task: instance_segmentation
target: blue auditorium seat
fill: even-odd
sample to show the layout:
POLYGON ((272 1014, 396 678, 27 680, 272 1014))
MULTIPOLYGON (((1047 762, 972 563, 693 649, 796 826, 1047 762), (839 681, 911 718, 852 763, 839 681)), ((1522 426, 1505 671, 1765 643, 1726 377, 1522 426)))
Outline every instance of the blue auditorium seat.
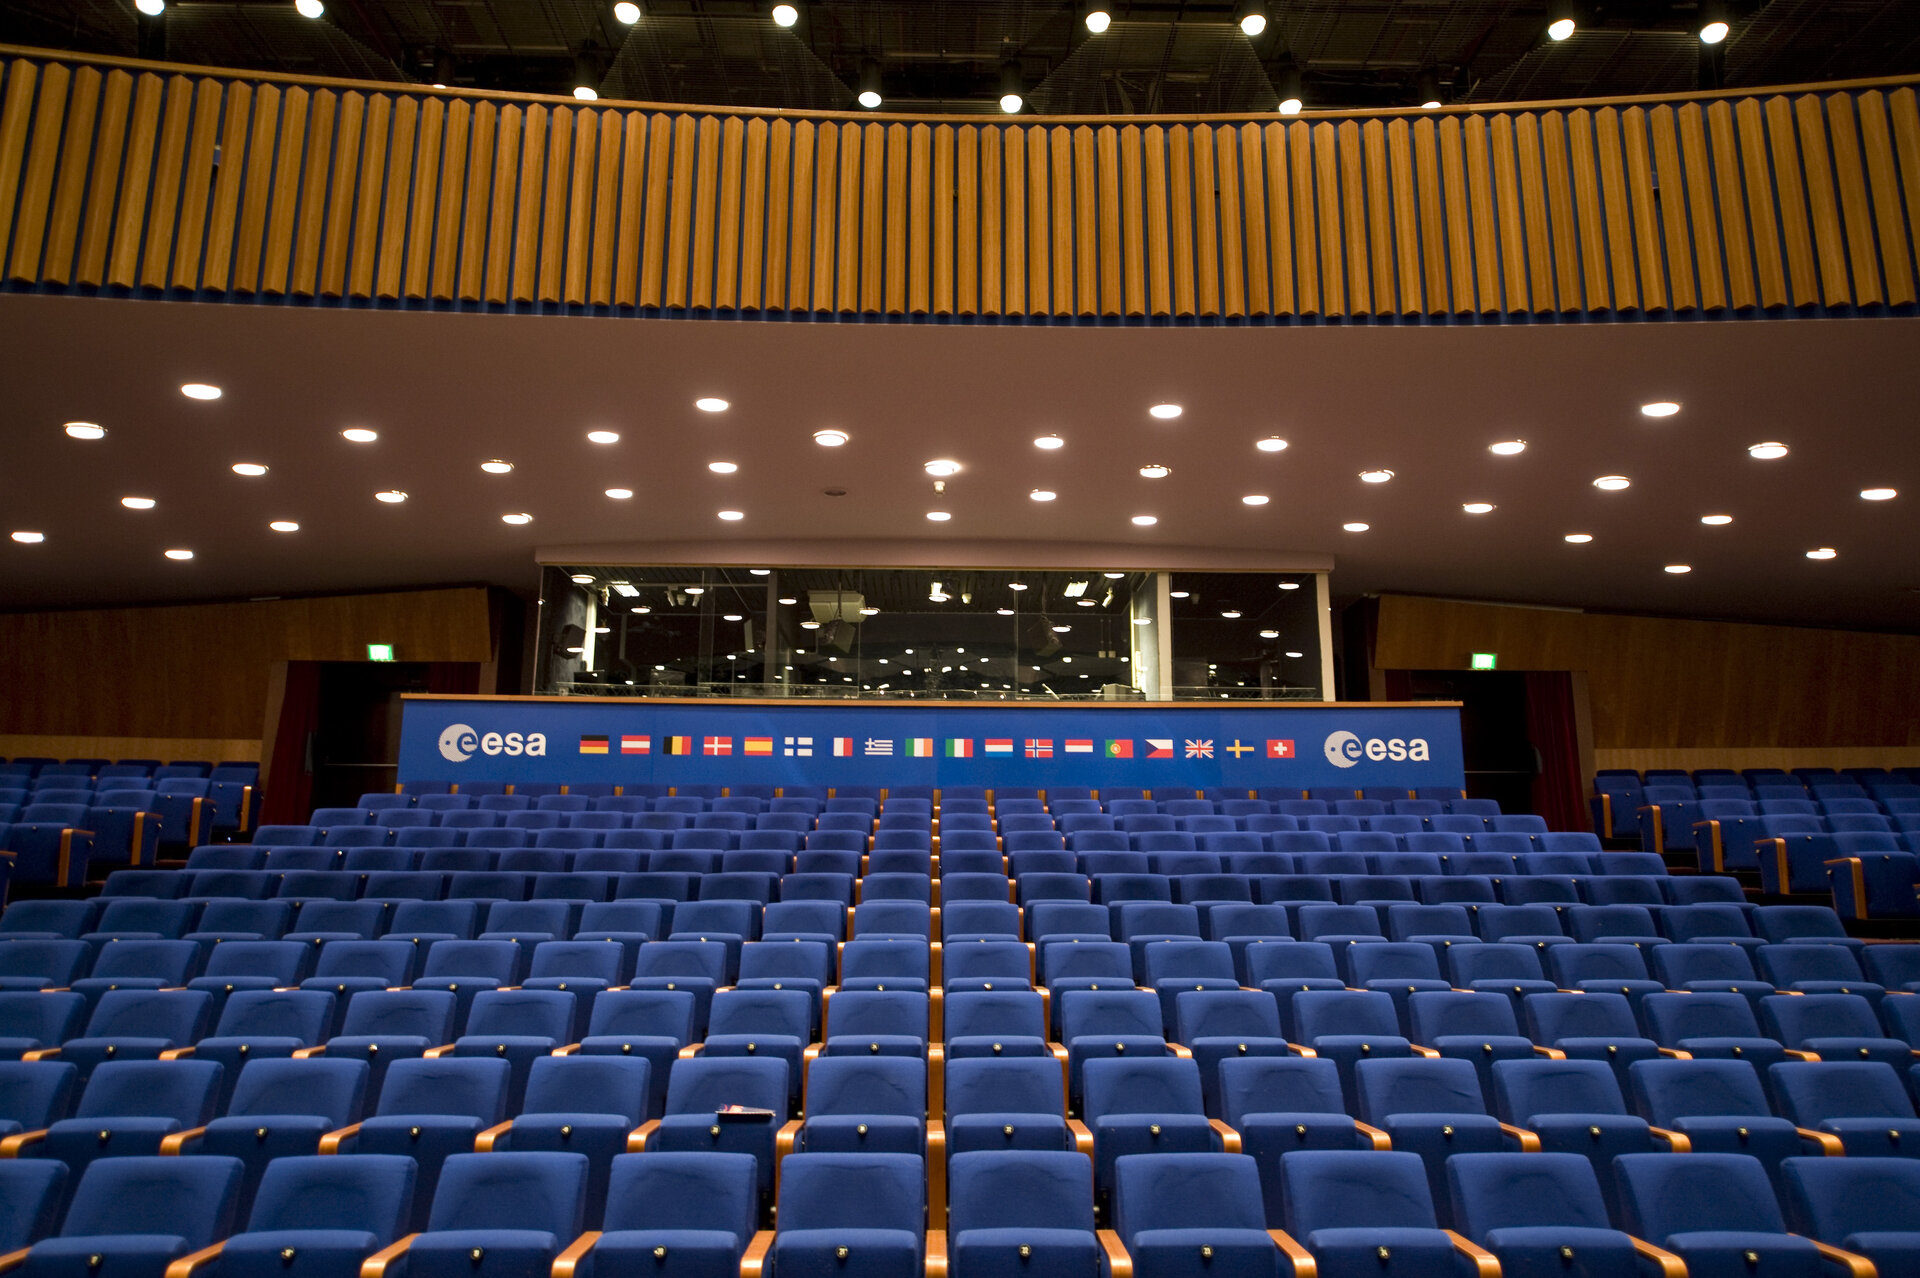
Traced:
POLYGON ((150 1278, 178 1259, 230 1233, 242 1169, 237 1160, 222 1158, 177 1159, 130 1155, 100 1160, 81 1173, 58 1235, 36 1242, 19 1262, 19 1272, 39 1278, 82 1272, 102 1278, 150 1278))
POLYGON ((1116 1162, 1113 1208, 1114 1230, 1138 1273, 1195 1278, 1208 1273, 1223 1278, 1278 1278, 1291 1254, 1281 1249, 1294 1243, 1267 1232, 1272 1223, 1263 1207, 1259 1174, 1253 1158, 1242 1154, 1206 1153, 1166 1155, 1130 1155, 1116 1162))

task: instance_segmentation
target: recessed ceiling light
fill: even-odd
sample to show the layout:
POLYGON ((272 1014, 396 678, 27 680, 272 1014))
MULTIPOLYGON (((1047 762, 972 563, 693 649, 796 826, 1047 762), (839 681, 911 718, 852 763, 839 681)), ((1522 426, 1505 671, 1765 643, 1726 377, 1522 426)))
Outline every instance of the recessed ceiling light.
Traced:
POLYGON ((148 497, 128 496, 121 499, 123 507, 136 510, 145 510, 154 509, 157 500, 148 497))
POLYGON ((1052 434, 1036 438, 1033 442, 1035 447, 1044 450, 1056 450, 1064 447, 1064 439, 1056 434, 1052 434))
POLYGON ((1627 489, 1630 485, 1630 480, 1623 476, 1615 475, 1610 475, 1597 478, 1593 482, 1594 487, 1607 491, 1617 491, 1627 489))
POLYGON ((945 522, 951 520, 951 513, 943 511, 928 511, 926 517, 929 521, 938 522, 945 522))
POLYGON ((572 95, 575 99, 583 101, 593 101, 598 99, 598 91, 591 86, 581 85, 575 87, 572 91, 572 95))
POLYGON ((621 437, 618 432, 606 430, 595 430, 587 433, 587 438, 591 443, 606 445, 617 443, 621 437))
POLYGON ((1171 472, 1171 468, 1163 464, 1150 464, 1140 468, 1139 472, 1142 477, 1156 479, 1167 477, 1171 472))
POLYGON ((816 443, 824 447, 838 447, 847 443, 849 439, 847 432, 836 429, 824 429, 814 433, 813 437, 816 443))
POLYGON ((1496 507, 1491 503, 1482 502, 1471 502, 1463 504, 1462 508, 1465 513, 1476 515, 1491 513, 1496 507))
POLYGON ((1870 501, 1885 501, 1894 499, 1897 495, 1897 489, 1881 487, 1865 489, 1860 492, 1860 498, 1870 501))
POLYGON ((802 629, 814 630, 819 628, 820 622, 809 620, 804 620, 799 623, 802 629))
POLYGON ((1033 489, 1029 495, 1031 500, 1038 502, 1049 502, 1056 499, 1057 494, 1051 490, 1041 489, 1033 489))
POLYGON ((937 459, 924 464, 924 471, 932 477, 941 478, 957 474, 962 468, 959 462, 949 459, 937 459))
POLYGON ((64 429, 67 435, 77 440, 94 441, 101 439, 106 435, 106 429, 94 423, 81 421, 73 421, 65 424, 64 429))
POLYGON ((877 615, 880 611, 877 607, 869 606, 865 606, 859 610, 862 616, 870 616, 877 615))
POLYGON ((513 464, 504 460, 492 459, 481 463, 480 467, 484 472, 497 475, 510 473, 514 468, 513 464))
POLYGON ((738 464, 727 461, 716 461, 708 463, 708 468, 711 472, 719 474, 731 474, 737 472, 738 464))
POLYGON ((1241 498, 1242 503, 1249 506, 1263 506, 1269 503, 1270 499, 1267 495, 1255 494, 1249 494, 1241 498))
POLYGON ((1557 42, 1563 41, 1571 37, 1576 29, 1576 23, 1574 19, 1569 17, 1561 17, 1551 22, 1547 29, 1548 37, 1557 42))
POLYGON ((1358 477, 1364 482, 1372 484, 1378 484, 1390 481, 1394 476, 1394 472, 1386 469, 1374 469, 1361 472, 1358 477))
POLYGON ((575 584, 589 585, 593 583, 595 579, 591 574, 582 574, 572 574, 569 579, 575 584))
POLYGON ((781 3, 773 5, 771 16, 776 25, 785 28, 790 28, 798 22, 799 14, 797 6, 790 3, 781 3))
POLYGON ((1566 534, 1563 538, 1564 541, 1571 544, 1586 544, 1594 541, 1593 534, 1581 533, 1566 534))
POLYGON ((1680 404, 1672 402, 1663 401, 1643 404, 1640 410, 1643 415, 1652 418, 1662 418, 1677 414, 1680 410, 1680 404))
POLYGON ((530 523, 533 517, 527 513, 508 513, 501 516, 503 522, 517 526, 530 523))
POLYGON ((395 504, 404 502, 408 496, 404 491, 396 490, 389 490, 376 493, 376 499, 384 503, 395 504))
POLYGON ((190 560, 194 558, 194 552, 190 549, 177 548, 164 551, 165 557, 171 560, 180 561, 190 560))
POLYGON ((270 530, 280 533, 290 533, 297 532, 301 526, 296 522, 288 520, 276 520, 269 523, 270 530))
POLYGON ((1020 582, 1011 582, 1008 587, 1011 591, 1020 592, 1028 589, 1027 584, 1020 582))
POLYGON ((630 608, 630 612, 636 614, 646 614, 651 612, 650 606, 644 605, 637 605, 630 608))
POLYGON ((612 488, 605 490, 605 495, 611 499, 620 500, 627 500, 633 497, 633 490, 624 488, 612 488))
POLYGON ((1131 619, 1134 626, 1145 626, 1151 624, 1151 618, 1145 617, 1135 617, 1131 619))
POLYGON ((1344 531, 1355 533, 1363 533, 1370 530, 1370 525, 1364 522, 1349 522, 1342 525, 1344 531))
POLYGON ((220 399, 222 393, 221 387, 200 383, 187 383, 180 388, 183 395, 196 400, 209 401, 220 399))
POLYGON ((1256 441, 1256 448, 1261 451, 1270 452, 1284 451, 1288 446, 1288 441, 1275 435, 1256 441))
POLYGON ((740 622, 744 617, 740 614, 724 614, 723 620, 731 623, 736 622, 740 622))
POLYGON ((1050 629, 1056 633, 1069 633, 1072 628, 1070 625, 1054 625, 1050 629))
POLYGON ((783 597, 778 599, 778 603, 783 606, 794 606, 797 602, 797 598, 791 597, 783 597))
POLYGON ((1190 597, 1190 592, 1186 591, 1170 591, 1170 598, 1177 599, 1185 599, 1190 597))
POLYGON ((1170 403, 1160 403, 1152 406, 1149 410, 1151 416, 1163 420, 1171 420, 1182 416, 1183 409, 1181 405, 1170 403))
POLYGON ((1283 655, 1288 658, 1298 659, 1304 656, 1304 653, 1299 651, 1286 651, 1283 655))
POLYGON ((730 406, 729 401, 715 397, 703 397, 695 401, 695 407, 702 411, 710 413, 717 413, 726 411, 730 406))
POLYGON ((295 0, 295 9, 300 16, 310 19, 317 19, 323 16, 325 11, 322 0, 295 0))
POLYGON ((1489 451, 1497 455, 1506 456, 1521 454, 1527 446, 1526 441, 1522 440, 1510 440, 1493 443, 1489 447, 1489 451))
POLYGON ((1134 525, 1143 527, 1152 526, 1157 524, 1157 517, 1152 515, 1134 515, 1131 520, 1134 525))
POLYGON ((24 544, 35 544, 43 542, 45 538, 44 533, 36 531, 15 531, 10 534, 13 541, 24 544))
POLYGON ((1008 608, 999 608, 995 610, 997 615, 1006 616, 1015 615, 1015 610, 1008 608))
POLYGON ((1789 452, 1788 446, 1778 442, 1763 442, 1749 447, 1748 452, 1753 458, 1763 460, 1771 460, 1783 457, 1789 452))
POLYGON ((1837 557, 1837 550, 1829 547, 1823 547, 1806 551, 1806 558, 1814 560, 1830 560, 1837 557))
POLYGON ((707 592, 705 586, 693 585, 684 588, 684 593, 691 596, 700 596, 707 592))
POLYGON ((639 5, 632 0, 620 0, 613 7, 614 16, 617 21, 625 25, 636 25, 642 16, 639 5))
POLYGON ((1124 579, 1126 574, 1122 572, 1103 572, 1102 575, 1105 579, 1114 580, 1124 579))
POLYGON ((730 522, 739 521, 744 519, 744 512, 732 510, 722 510, 717 513, 718 518, 730 522))
POLYGON ((1733 516, 1724 514, 1710 514, 1701 517, 1700 523, 1709 526, 1724 526, 1733 523, 1733 516))
POLYGON ((1279 589, 1289 591, 1301 589, 1300 583, 1291 581, 1283 581, 1277 584, 1279 589))
POLYGON ((366 428, 348 428, 341 431, 342 436, 350 442, 359 443, 370 443, 377 440, 378 436, 376 431, 366 428))
POLYGON ((250 477, 257 477, 267 474, 268 468, 265 464, 243 462, 234 464, 231 468, 233 472, 239 475, 250 477))
POLYGON ((1692 570, 1690 565, 1682 564, 1671 564, 1665 566, 1664 571, 1669 574, 1680 575, 1690 573, 1692 570))
POLYGON ((1222 619, 1239 619, 1242 615, 1241 611, 1229 609, 1221 612, 1222 619))
POLYGON ((1091 607, 1096 606, 1097 601, 1089 598, 1083 598, 1076 601, 1077 606, 1086 607, 1091 607))
POLYGON ((1261 638, 1270 639, 1279 637, 1279 631, 1272 629, 1264 629, 1259 632, 1261 638))

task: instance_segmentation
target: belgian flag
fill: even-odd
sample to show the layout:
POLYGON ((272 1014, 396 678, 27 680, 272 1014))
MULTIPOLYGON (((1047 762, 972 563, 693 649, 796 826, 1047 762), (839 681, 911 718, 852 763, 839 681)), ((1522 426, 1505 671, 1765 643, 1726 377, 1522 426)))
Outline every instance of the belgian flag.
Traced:
POLYGON ((696 749, 694 739, 686 736, 672 736, 663 738, 665 752, 669 755, 677 755, 684 756, 696 754, 696 749))

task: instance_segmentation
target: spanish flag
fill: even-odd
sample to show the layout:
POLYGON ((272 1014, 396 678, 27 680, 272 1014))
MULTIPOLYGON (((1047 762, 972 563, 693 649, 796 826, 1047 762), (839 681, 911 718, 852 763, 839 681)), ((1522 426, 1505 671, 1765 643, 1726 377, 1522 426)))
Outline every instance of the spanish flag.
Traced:
POLYGON ((770 757, 773 753, 773 740, 769 737, 746 737, 744 741, 743 754, 750 756, 765 756, 770 757))

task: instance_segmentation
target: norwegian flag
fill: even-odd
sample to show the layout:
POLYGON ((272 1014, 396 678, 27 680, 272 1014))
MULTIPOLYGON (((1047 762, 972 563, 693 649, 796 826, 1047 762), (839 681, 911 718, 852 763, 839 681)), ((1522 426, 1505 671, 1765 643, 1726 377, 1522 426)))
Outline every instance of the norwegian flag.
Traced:
POLYGON ((1025 739, 1025 757, 1032 758, 1051 758, 1053 754, 1053 742, 1049 739, 1025 739))

